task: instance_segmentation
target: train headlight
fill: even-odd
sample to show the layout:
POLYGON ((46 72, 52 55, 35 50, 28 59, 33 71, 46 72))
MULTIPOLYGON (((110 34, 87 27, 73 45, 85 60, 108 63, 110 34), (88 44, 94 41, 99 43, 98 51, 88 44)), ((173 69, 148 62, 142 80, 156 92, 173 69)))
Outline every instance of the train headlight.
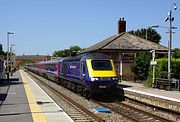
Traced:
POLYGON ((92 81, 98 81, 99 79, 100 78, 96 78, 92 77, 91 80, 92 81))
POLYGON ((118 78, 112 78, 112 80, 118 80, 118 78))

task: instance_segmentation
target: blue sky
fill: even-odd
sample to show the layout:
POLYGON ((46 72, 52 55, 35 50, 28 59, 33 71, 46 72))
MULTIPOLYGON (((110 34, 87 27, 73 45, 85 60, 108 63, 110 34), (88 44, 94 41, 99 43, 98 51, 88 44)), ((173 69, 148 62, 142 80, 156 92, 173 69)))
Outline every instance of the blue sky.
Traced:
MULTIPOLYGON (((0 42, 3 46, 3 50, 7 52, 7 31, 14 32, 14 35, 10 35, 10 45, 15 44, 14 48, 16 55, 20 55, 24 54, 27 55, 32 54, 47 55, 51 55, 55 51, 65 49, 71 46, 77 45, 83 48, 86 48, 111 36, 117 33, 117 23, 118 19, 124 17, 127 22, 127 31, 140 29, 142 28, 146 28, 152 25, 169 26, 169 22, 164 22, 164 20, 167 16, 173 2, 177 4, 177 10, 172 12, 175 19, 172 25, 178 28, 173 35, 172 46, 174 48, 180 48, 180 0, 0 0, 0 42)), ((167 29, 158 28, 160 29, 156 29, 162 37, 161 44, 167 46, 168 42, 168 38, 167 29)))

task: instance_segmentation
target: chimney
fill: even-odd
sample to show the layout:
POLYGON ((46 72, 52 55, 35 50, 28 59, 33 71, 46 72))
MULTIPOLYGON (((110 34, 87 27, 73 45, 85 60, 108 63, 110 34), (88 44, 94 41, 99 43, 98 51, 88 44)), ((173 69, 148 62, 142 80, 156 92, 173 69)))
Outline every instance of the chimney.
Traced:
POLYGON ((120 18, 118 22, 118 34, 123 33, 121 32, 126 32, 126 22, 123 17, 122 19, 120 18))

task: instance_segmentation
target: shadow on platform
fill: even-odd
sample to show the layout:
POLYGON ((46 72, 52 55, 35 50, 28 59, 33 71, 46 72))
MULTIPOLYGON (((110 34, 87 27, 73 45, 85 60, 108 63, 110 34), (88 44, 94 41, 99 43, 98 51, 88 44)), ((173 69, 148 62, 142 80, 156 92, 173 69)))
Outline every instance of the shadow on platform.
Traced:
POLYGON ((126 88, 131 87, 133 86, 119 84, 118 85, 117 87, 120 88, 126 88))
POLYGON ((8 94, 0 94, 0 101, 4 101, 6 99, 7 95, 8 94))
POLYGON ((10 78, 8 82, 8 80, 4 78, 5 79, 0 79, 0 87, 2 87, 10 85, 14 85, 23 84, 22 82, 19 82, 19 78, 10 78), (15 82, 14 83, 14 81, 15 81, 15 82), (17 81, 18 81, 18 82, 17 83, 17 81))

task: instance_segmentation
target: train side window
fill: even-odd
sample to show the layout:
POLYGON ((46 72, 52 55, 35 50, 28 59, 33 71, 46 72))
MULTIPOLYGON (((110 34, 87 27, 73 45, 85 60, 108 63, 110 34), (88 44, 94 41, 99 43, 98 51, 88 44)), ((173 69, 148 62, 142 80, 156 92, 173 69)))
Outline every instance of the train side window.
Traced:
POLYGON ((63 64, 59 63, 59 72, 62 72, 62 65, 63 64))
POLYGON ((67 63, 64 63, 63 67, 62 68, 63 74, 66 75, 67 71, 67 63))

